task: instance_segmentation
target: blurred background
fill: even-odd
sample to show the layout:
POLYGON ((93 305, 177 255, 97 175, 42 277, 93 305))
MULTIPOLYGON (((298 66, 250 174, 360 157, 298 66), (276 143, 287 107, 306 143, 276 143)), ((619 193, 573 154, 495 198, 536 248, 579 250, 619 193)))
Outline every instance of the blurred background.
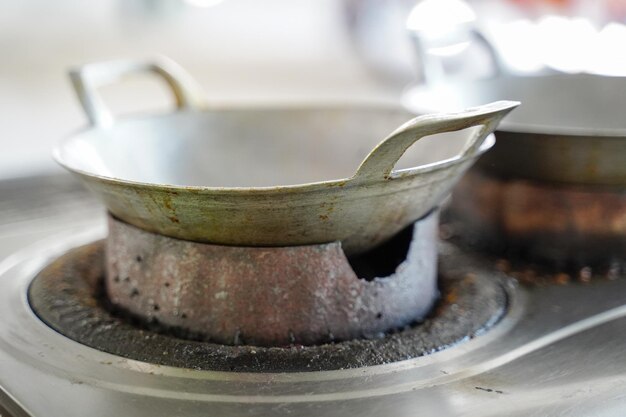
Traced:
MULTIPOLYGON (((626 39, 626 0, 240 0, 102 0, 91 2, 72 0, 5 0, 0 3, 0 150, 0 179, 59 171, 49 156, 52 146, 59 140, 87 123, 65 75, 69 66, 115 58, 148 57, 158 54, 169 56, 183 66, 202 84, 211 103, 286 101, 379 101, 400 103, 407 86, 456 79, 489 78, 499 73, 538 74, 554 72, 626 75, 626 60, 623 56, 626 39)), ((161 111, 170 107, 170 98, 157 80, 143 78, 102 90, 109 105, 121 114, 143 111, 161 111)))

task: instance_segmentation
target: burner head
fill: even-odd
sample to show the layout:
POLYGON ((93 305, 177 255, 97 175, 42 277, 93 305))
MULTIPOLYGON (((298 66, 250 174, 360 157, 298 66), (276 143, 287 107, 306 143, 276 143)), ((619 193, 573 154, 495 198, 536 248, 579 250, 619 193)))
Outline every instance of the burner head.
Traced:
POLYGON ((180 240, 144 231, 110 216, 106 252, 105 292, 111 304, 120 310, 147 321, 155 321, 190 335, 229 345, 249 344, 266 346, 305 345, 375 336, 390 330, 400 328, 422 319, 427 315, 438 296, 436 266, 437 253, 436 242, 438 215, 433 212, 379 248, 354 258, 347 258, 338 242, 326 244, 288 247, 238 247, 215 245, 180 240))

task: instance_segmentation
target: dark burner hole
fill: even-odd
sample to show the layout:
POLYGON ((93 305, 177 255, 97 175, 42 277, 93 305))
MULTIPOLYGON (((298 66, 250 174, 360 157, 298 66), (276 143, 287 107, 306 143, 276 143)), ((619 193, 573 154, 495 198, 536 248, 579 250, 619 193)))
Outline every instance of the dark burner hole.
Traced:
POLYGON ((182 319, 186 319, 187 317, 186 313, 182 313, 181 316, 182 319))
POLYGON ((131 298, 135 297, 139 295, 139 290, 137 288, 133 288, 131 291, 130 296, 131 298))
POLYGON ((383 315, 383 314, 379 312, 376 316, 377 319, 381 319, 383 315))
POLYGON ((165 287, 169 287, 170 285, 170 283, 169 282, 165 282, 164 285, 165 287))
POLYGON ((381 244, 373 249, 358 255, 349 257, 348 260, 352 268, 358 277, 367 281, 371 281, 376 278, 383 278, 392 275, 400 264, 406 260, 413 237, 414 226, 412 224, 401 231, 389 240, 381 244))
POLYGON ((139 263, 141 263, 143 259, 142 258, 139 254, 137 257, 136 255, 136 261, 139 263))
POLYGON ((155 311, 159 311, 159 309, 160 309, 158 304, 154 304, 153 309, 155 311))
POLYGON ((119 283, 120 282, 120 278, 119 276, 115 276, 113 280, 115 283, 119 283))

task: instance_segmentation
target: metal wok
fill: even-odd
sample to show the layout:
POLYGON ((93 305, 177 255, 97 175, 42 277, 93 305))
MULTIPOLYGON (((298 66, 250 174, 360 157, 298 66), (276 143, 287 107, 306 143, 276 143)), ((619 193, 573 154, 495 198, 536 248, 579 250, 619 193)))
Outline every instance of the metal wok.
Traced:
POLYGON ((256 108, 206 109, 200 88, 183 70, 172 62, 164 59, 149 63, 118 61, 85 66, 71 73, 72 80, 92 126, 64 140, 54 151, 55 160, 81 178, 90 189, 102 199, 110 212, 119 219, 146 230, 181 239, 229 245, 256 246, 283 246, 341 241, 347 254, 362 252, 384 241, 437 206, 472 163, 495 143, 491 133, 503 117, 519 103, 499 102, 459 113, 422 116, 408 121, 412 115, 397 109, 346 106, 339 108, 256 108), (143 72, 154 72, 168 82, 176 99, 178 110, 168 114, 115 120, 97 94, 96 89, 125 75, 143 72), (417 167, 394 171, 394 167, 406 150, 425 136, 461 130, 457 154, 444 155, 417 167))

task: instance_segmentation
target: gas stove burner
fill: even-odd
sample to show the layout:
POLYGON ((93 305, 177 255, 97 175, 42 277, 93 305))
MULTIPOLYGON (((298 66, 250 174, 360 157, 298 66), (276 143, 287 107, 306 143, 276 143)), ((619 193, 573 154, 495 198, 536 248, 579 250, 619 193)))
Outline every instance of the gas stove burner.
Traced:
POLYGON ((93 294, 103 275, 103 243, 94 241, 104 235, 102 230, 62 236, 15 254, 0 265, 0 364, 0 404, 14 416, 71 417, 125 415, 144 417, 159 415, 211 416, 280 415, 317 416, 377 416, 383 413, 396 417, 420 415, 461 416, 497 416, 562 415, 575 409, 574 416, 613 416, 625 407, 622 394, 626 371, 623 343, 614 343, 626 333, 626 276, 611 280, 596 277, 585 283, 572 282, 566 285, 549 282, 541 285, 521 286, 496 267, 497 260, 445 242, 439 248, 443 299, 437 313, 419 325, 376 339, 307 347, 257 348, 250 346, 218 346, 138 327, 110 313, 93 294), (386 356, 385 347, 400 347, 403 341, 422 345, 421 352, 395 349, 395 357, 386 356), (106 345, 120 351, 119 355, 92 348, 105 333, 113 337, 106 345), (454 322, 464 318, 465 307, 481 317, 461 325, 454 322), (42 293, 46 275, 58 279, 47 284, 56 297, 46 297, 42 293), (253 366, 226 356, 233 354, 250 361, 259 360, 253 366), (205 370, 194 369, 190 358, 205 363, 205 370), (53 324, 53 320, 74 328, 74 333, 53 324), (506 305, 492 300, 506 293, 506 305), (428 342, 432 335, 440 333, 439 343, 428 342), (138 360, 130 358, 128 350, 136 350, 138 360), (445 346, 440 342, 443 334, 450 338, 445 346), (178 366, 162 365, 167 361, 178 361, 178 366), (459 340, 461 326, 468 337, 459 340), (231 367, 244 372, 219 371, 231 367), (142 353, 131 344, 148 349, 142 353), (44 323, 32 310, 54 326, 44 323), (71 271, 88 271, 82 276, 71 271), (88 340, 77 343, 79 335, 88 340), (481 296, 487 303, 477 304, 481 296))
POLYGON ((336 343, 311 346, 294 345, 281 348, 271 348, 256 346, 231 346, 183 338, 197 339, 199 335, 155 323, 147 323, 136 318, 129 320, 128 316, 110 311, 103 293, 104 265, 103 242, 98 242, 69 251, 39 273, 29 288, 29 302, 39 318, 60 333, 82 344, 123 357, 161 365, 208 370, 257 372, 314 371, 364 367, 410 359, 441 350, 468 340, 492 327, 505 314, 507 302, 505 283, 478 269, 453 268, 455 255, 444 257, 440 281, 442 297, 434 312, 424 322, 406 327, 372 339, 357 339, 336 343))
POLYGON ((283 346, 293 344, 307 345, 365 337, 374 337, 389 330, 400 328, 423 319, 431 309, 437 297, 437 254, 436 241, 438 213, 433 211, 381 246, 358 256, 347 257, 340 242, 322 244, 279 247, 249 247, 217 245, 181 240, 145 231, 109 216, 109 234, 106 240, 104 275, 105 296, 118 308, 149 321, 154 321, 215 342, 228 345, 283 346))

